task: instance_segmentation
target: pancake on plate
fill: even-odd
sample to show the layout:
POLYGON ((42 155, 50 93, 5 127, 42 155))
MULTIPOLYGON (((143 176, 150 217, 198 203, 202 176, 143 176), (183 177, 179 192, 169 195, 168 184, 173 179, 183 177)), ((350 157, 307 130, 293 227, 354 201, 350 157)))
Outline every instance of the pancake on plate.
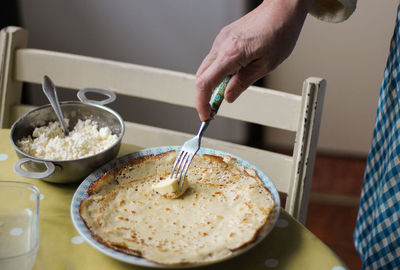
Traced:
POLYGON ((259 231, 265 224, 274 204, 273 198, 253 169, 245 168, 230 156, 195 155, 186 177, 188 188, 180 197, 172 199, 157 192, 154 188, 163 181, 167 181, 177 154, 175 150, 161 154, 141 157, 128 161, 126 165, 108 172, 91 184, 88 190, 89 197, 81 202, 80 215, 96 240, 113 249, 144 258, 157 263, 168 265, 198 264, 214 261, 218 261, 230 256, 234 251, 254 241, 259 231))

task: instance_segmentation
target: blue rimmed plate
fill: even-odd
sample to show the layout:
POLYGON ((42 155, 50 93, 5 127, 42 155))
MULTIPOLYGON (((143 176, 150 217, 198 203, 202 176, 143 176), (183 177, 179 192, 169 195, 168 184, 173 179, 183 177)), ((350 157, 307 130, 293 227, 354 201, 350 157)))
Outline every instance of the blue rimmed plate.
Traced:
MULTIPOLYGON (((181 146, 166 146, 147 149, 131 153, 122 157, 113 160, 109 162, 93 172, 80 184, 73 197, 71 204, 71 216, 73 224, 82 237, 92 246, 104 254, 112 258, 131 264, 149 267, 167 268, 173 267, 155 263, 147 260, 143 258, 127 254, 110 248, 102 244, 92 237, 91 233, 86 226, 79 213, 80 204, 82 200, 89 197, 87 192, 90 185, 105 173, 116 168, 123 166, 130 160, 140 157, 159 154, 173 150, 180 150, 181 146)), ((278 218, 280 209, 280 201, 279 194, 276 188, 269 178, 260 170, 250 163, 236 156, 216 150, 201 148, 198 153, 200 155, 207 154, 221 156, 230 156, 238 161, 243 167, 254 169, 266 187, 271 192, 274 202, 274 207, 271 212, 266 223, 259 233, 256 240, 250 244, 233 252, 231 256, 222 260, 225 260, 238 255, 253 247, 268 235, 274 226, 278 218)), ((200 264, 189 264, 180 266, 181 268, 199 266, 200 264)), ((212 261, 201 265, 216 263, 216 261, 212 261)), ((173 266, 174 269, 178 266, 173 266)))

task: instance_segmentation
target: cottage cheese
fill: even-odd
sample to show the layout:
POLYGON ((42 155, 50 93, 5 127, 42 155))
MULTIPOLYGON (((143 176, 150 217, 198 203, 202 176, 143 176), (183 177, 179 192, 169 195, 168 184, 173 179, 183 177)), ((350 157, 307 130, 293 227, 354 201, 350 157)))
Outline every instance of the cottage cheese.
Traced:
POLYGON ((115 143, 118 139, 117 135, 112 134, 111 130, 107 127, 98 128, 98 123, 89 119, 84 121, 79 120, 72 131, 70 131, 68 136, 65 137, 59 122, 51 122, 46 126, 35 128, 32 135, 23 138, 17 141, 17 146, 24 152, 31 156, 44 159, 53 160, 69 160, 81 158, 94 155, 106 149, 115 143))

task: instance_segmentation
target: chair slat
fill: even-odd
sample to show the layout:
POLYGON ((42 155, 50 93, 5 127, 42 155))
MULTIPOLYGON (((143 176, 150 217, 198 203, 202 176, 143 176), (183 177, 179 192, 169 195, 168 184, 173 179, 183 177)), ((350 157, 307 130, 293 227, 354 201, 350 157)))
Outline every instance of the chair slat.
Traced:
MULTIPOLYGON (((226 152, 237 156, 253 164, 265 173, 275 184, 279 192, 287 194, 289 190, 291 173, 293 161, 291 156, 284 155, 272 152, 249 147, 241 145, 204 137, 202 140, 202 147, 210 148, 226 152)), ((140 145, 140 147, 150 148, 159 146, 176 145, 182 145, 188 139, 195 135, 166 129, 130 122, 125 122, 126 126, 126 134, 123 138, 123 143, 131 145, 136 151, 135 145, 140 145)), ((35 108, 35 106, 27 105, 17 105, 11 107, 11 117, 14 122, 22 115, 35 108)))
MULTIPOLYGON (((89 57, 35 49, 20 49, 16 51, 15 72, 15 80, 41 84, 43 75, 47 75, 53 79, 57 86, 75 89, 90 87, 104 88, 112 90, 118 93, 183 106, 194 107, 195 93, 195 79, 194 75, 156 68, 89 57)), ((298 118, 301 102, 301 96, 258 87, 251 86, 234 105, 222 104, 219 115, 235 119, 292 131, 296 131, 298 126, 298 118), (254 109, 248 110, 250 103, 254 109)))

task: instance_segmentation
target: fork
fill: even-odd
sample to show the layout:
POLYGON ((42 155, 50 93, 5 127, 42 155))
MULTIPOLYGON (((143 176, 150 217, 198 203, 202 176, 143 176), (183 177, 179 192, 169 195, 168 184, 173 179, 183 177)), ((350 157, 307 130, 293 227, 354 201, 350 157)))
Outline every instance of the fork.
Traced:
POLYGON ((202 122, 199 130, 196 136, 189 140, 184 143, 174 163, 170 178, 178 178, 178 182, 179 190, 182 191, 183 186, 187 172, 193 158, 200 148, 201 142, 202 137, 204 132, 207 128, 210 122, 214 117, 218 110, 223 100, 226 87, 231 77, 232 76, 227 76, 215 89, 210 99, 211 112, 210 117, 208 120, 202 122))

